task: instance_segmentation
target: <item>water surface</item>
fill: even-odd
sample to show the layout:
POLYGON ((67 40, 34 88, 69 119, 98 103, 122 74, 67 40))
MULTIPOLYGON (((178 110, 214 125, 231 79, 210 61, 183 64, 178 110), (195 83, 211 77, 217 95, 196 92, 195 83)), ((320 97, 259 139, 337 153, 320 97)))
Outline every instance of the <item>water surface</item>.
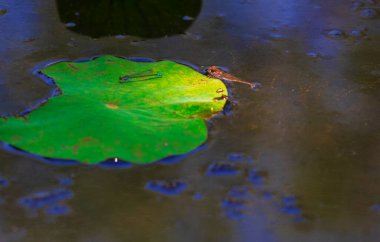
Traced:
POLYGON ((380 5, 371 1, 278 1, 250 0, 228 1, 206 0, 189 12, 172 11, 184 15, 170 19, 180 30, 147 37, 140 33, 112 32, 110 36, 96 37, 72 29, 81 23, 62 21, 56 1, 30 0, 4 1, 0 2, 0 112, 1 116, 17 114, 52 94, 54 87, 45 84, 33 71, 53 61, 65 59, 81 59, 103 54, 112 54, 120 56, 186 61, 198 66, 215 65, 225 67, 233 74, 245 80, 261 82, 262 86, 257 92, 244 85, 230 84, 233 106, 232 113, 214 119, 210 125, 210 137, 204 148, 173 164, 156 164, 119 169, 80 165, 62 166, 52 165, 30 156, 0 150, 0 241, 12 242, 67 241, 94 242, 145 241, 161 242, 194 241, 207 242, 290 241, 376 241, 380 233, 380 139, 379 111, 380 57, 380 20, 377 15, 380 5), (208 170, 227 163, 237 172, 208 174, 208 170), (147 189, 147 185, 158 181, 164 188, 147 189), (163 182, 169 182, 174 190, 170 192, 163 182), (178 191, 178 182, 184 186, 178 191))

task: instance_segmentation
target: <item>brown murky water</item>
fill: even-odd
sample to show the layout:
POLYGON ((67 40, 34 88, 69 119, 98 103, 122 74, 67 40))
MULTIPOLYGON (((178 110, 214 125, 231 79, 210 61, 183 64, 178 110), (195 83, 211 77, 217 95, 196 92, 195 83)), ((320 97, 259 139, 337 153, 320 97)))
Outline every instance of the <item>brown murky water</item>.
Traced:
MULTIPOLYGON (((70 1, 21 0, 17 1, 1 0, 0 8, 0 115, 15 115, 49 95, 54 90, 31 72, 49 62, 64 59, 80 59, 102 54, 113 54, 118 56, 181 60, 200 66, 216 65, 226 67, 235 75, 245 80, 261 82, 262 86, 259 91, 252 91, 246 85, 230 84, 234 103, 232 114, 215 119, 210 126, 210 136, 205 148, 172 165, 156 164, 120 169, 108 169, 96 166, 64 166, 48 164, 38 159, 5 149, 0 150, 0 242, 70 241, 87 242, 151 241, 155 242, 200 241, 205 242, 286 241, 377 241, 380 234, 380 100, 380 1, 311 1, 248 0, 228 1, 204 0, 188 12, 179 10, 182 20, 193 24, 170 25, 171 32, 165 26, 179 19, 167 18, 165 24, 154 26, 165 34, 155 32, 152 39, 123 35, 95 38, 82 34, 79 23, 62 23, 57 10, 57 3, 71 8, 70 1), (186 189, 176 196, 167 196, 144 188, 150 180, 179 180, 187 184, 186 189), (222 161, 228 163, 225 176, 206 174, 208 165, 222 161)), ((74 16, 87 16, 85 12, 74 12, 74 16)), ((103 11, 115 11, 110 8, 103 11)))

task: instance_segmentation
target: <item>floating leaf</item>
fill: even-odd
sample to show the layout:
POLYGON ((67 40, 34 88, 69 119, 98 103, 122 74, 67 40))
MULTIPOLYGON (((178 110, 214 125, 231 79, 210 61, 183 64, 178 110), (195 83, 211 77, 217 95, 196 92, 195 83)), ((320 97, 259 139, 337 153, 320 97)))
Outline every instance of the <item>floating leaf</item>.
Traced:
POLYGON ((171 61, 145 62, 135 62, 112 56, 103 56, 84 62, 60 62, 47 67, 40 72, 53 79, 62 93, 51 98, 45 103, 25 116, 0 119, 0 140, 10 144, 20 149, 45 157, 80 161, 84 163, 96 163, 115 157, 119 159, 136 163, 146 163, 158 160, 168 156, 184 154, 196 148, 207 140, 207 128, 204 120, 223 109, 226 101, 223 96, 228 94, 225 85, 220 80, 207 77, 186 66, 171 61), (120 78, 127 75, 134 75, 147 72, 156 74, 155 78, 131 78, 121 83, 120 78))

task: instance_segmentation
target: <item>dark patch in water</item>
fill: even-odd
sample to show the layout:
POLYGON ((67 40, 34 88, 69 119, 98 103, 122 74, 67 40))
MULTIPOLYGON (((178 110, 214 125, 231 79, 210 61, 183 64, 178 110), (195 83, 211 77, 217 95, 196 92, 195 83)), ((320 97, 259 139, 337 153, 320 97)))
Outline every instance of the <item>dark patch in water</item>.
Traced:
POLYGON ((222 202, 222 208, 231 209, 240 209, 244 208, 246 204, 246 200, 241 198, 239 198, 228 196, 222 202))
POLYGON ((298 207, 294 206, 286 206, 282 208, 282 212, 289 215, 299 215, 301 214, 301 210, 298 207))
POLYGON ((44 213, 47 215, 56 216, 61 216, 69 214, 71 212, 71 208, 67 205, 65 204, 54 204, 44 209, 44 213))
POLYGON ((226 162, 216 162, 209 165, 206 172, 206 175, 211 176, 235 176, 240 174, 240 171, 238 167, 234 164, 226 162))
POLYGON ((249 172, 248 180, 254 185, 256 186, 260 186, 264 184, 265 182, 265 176, 264 172, 259 171, 256 169, 251 169, 249 172))
POLYGON ((323 34, 327 37, 331 39, 337 40, 344 39, 347 37, 346 33, 344 31, 337 29, 331 29, 323 31, 323 34))
POLYGON ((355 29, 353 30, 349 33, 351 37, 357 38, 361 38, 366 36, 367 35, 366 30, 359 30, 355 29))
POLYGON ((228 156, 228 160, 233 161, 242 161, 244 159, 244 155, 239 153, 230 153, 228 156))
POLYGON ((302 214, 302 212, 298 205, 298 202, 295 196, 284 196, 282 200, 282 205, 281 210, 284 214, 296 216, 301 216, 302 214))
POLYGON ((62 177, 58 177, 58 181, 60 185, 65 186, 70 186, 74 184, 74 182, 72 178, 63 176, 62 177))
POLYGON ((249 191, 248 187, 244 186, 234 186, 228 191, 227 195, 228 197, 239 198, 246 198, 248 196, 249 192, 249 191))
POLYGON ((50 207, 56 205, 65 201, 66 200, 73 198, 74 194, 71 190, 64 188, 57 188, 55 189, 46 191, 42 191, 36 192, 25 197, 23 197, 18 200, 18 204, 25 208, 26 209, 31 211, 35 211, 44 208, 50 207))
POLYGON ((194 195, 193 193, 192 199, 196 201, 199 201, 204 199, 204 195, 200 193, 195 193, 194 195))
POLYGON ((224 215, 229 219, 236 220, 242 219, 244 216, 244 211, 237 209, 228 209, 224 211, 224 215))
POLYGON ((379 15, 378 11, 375 9, 369 8, 365 8, 367 9, 363 9, 360 13, 360 17, 364 19, 374 19, 378 17, 379 15))
POLYGON ((178 195, 186 190, 187 186, 187 184, 183 182, 174 180, 172 181, 160 180, 157 180, 153 181, 148 181, 145 186, 147 190, 159 193, 163 195, 169 196, 173 196, 178 195))
POLYGON ((0 176, 0 189, 3 188, 5 188, 9 186, 9 181, 5 178, 0 176))
POLYGON ((159 38, 161 37, 182 34, 192 25, 193 21, 189 21, 189 18, 193 19, 197 17, 201 8, 201 0, 184 0, 180 1, 172 0, 161 1, 149 0, 141 0, 137 1, 121 0, 117 1, 107 0, 98 0, 95 6, 92 0, 87 0, 78 1, 74 0, 56 0, 59 15, 61 22, 66 23, 66 27, 74 32, 96 38, 105 36, 128 35, 139 36, 145 38, 159 38))
POLYGON ((244 186, 233 186, 228 192, 226 196, 222 201, 221 206, 223 210, 225 216, 230 219, 239 219, 243 217, 244 211, 249 200, 249 191, 248 187, 244 186))

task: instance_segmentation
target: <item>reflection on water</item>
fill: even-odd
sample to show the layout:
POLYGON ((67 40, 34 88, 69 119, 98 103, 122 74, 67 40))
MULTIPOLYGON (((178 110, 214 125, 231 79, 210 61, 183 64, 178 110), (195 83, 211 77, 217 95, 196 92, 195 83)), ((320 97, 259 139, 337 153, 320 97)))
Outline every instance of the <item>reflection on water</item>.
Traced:
POLYGON ((48 215, 59 216, 68 214, 70 212, 70 208, 65 204, 65 200, 72 199, 73 195, 72 191, 65 188, 57 188, 52 190, 46 191, 39 191, 25 197, 20 198, 18 202, 20 206, 24 207, 29 212, 34 216, 37 216, 39 211, 43 209, 44 213, 48 215))
MULTIPOLYGON (((127 169, 106 169, 102 166, 56 166, 16 152, 0 151, 0 239, 11 242, 68 241, 90 242, 152 241, 157 242, 198 241, 202 242, 301 241, 377 241, 380 234, 380 194, 378 186, 380 179, 379 101, 380 67, 378 59, 380 52, 380 19, 370 9, 379 9, 380 3, 373 1, 263 1, 231 1, 203 0, 202 12, 180 12, 173 23, 187 22, 187 34, 136 42, 130 37, 116 38, 112 36, 96 39, 67 30, 79 28, 82 15, 79 2, 66 3, 69 19, 60 21, 54 2, 24 0, 0 5, 6 12, 0 19, 0 28, 4 37, 0 41, 0 114, 16 113, 49 96, 53 88, 42 83, 31 73, 34 67, 54 60, 86 58, 101 54, 159 59, 185 60, 200 66, 227 66, 231 73, 244 80, 262 82, 262 87, 256 92, 230 82, 232 110, 226 115, 220 115, 209 122, 210 136, 206 145, 179 161, 168 160, 145 166, 120 166, 127 169), (36 217, 30 217, 31 208, 19 202, 24 199, 38 207, 36 217)), ((117 1, 113 1, 104 11, 116 6, 117 1)), ((88 3, 89 9, 96 10, 98 5, 88 3)), ((151 33, 151 26, 142 34, 151 33)), ((94 33, 101 34, 100 27, 94 33)), ((105 35, 121 34, 114 32, 105 35)))
POLYGON ((180 1, 172 0, 103 0, 95 2, 90 0, 84 0, 80 1, 74 0, 57 0, 57 5, 60 18, 63 23, 65 23, 67 28, 75 32, 96 38, 104 36, 115 35, 132 35, 147 38, 155 38, 184 33, 191 25, 199 13, 201 6, 201 0, 184 0, 180 1))
POLYGON ((146 189, 150 191, 156 192, 163 195, 169 196, 173 196, 178 195, 187 189, 187 184, 183 182, 174 180, 172 181, 166 181, 156 180, 154 181, 148 181, 145 186, 146 189))

